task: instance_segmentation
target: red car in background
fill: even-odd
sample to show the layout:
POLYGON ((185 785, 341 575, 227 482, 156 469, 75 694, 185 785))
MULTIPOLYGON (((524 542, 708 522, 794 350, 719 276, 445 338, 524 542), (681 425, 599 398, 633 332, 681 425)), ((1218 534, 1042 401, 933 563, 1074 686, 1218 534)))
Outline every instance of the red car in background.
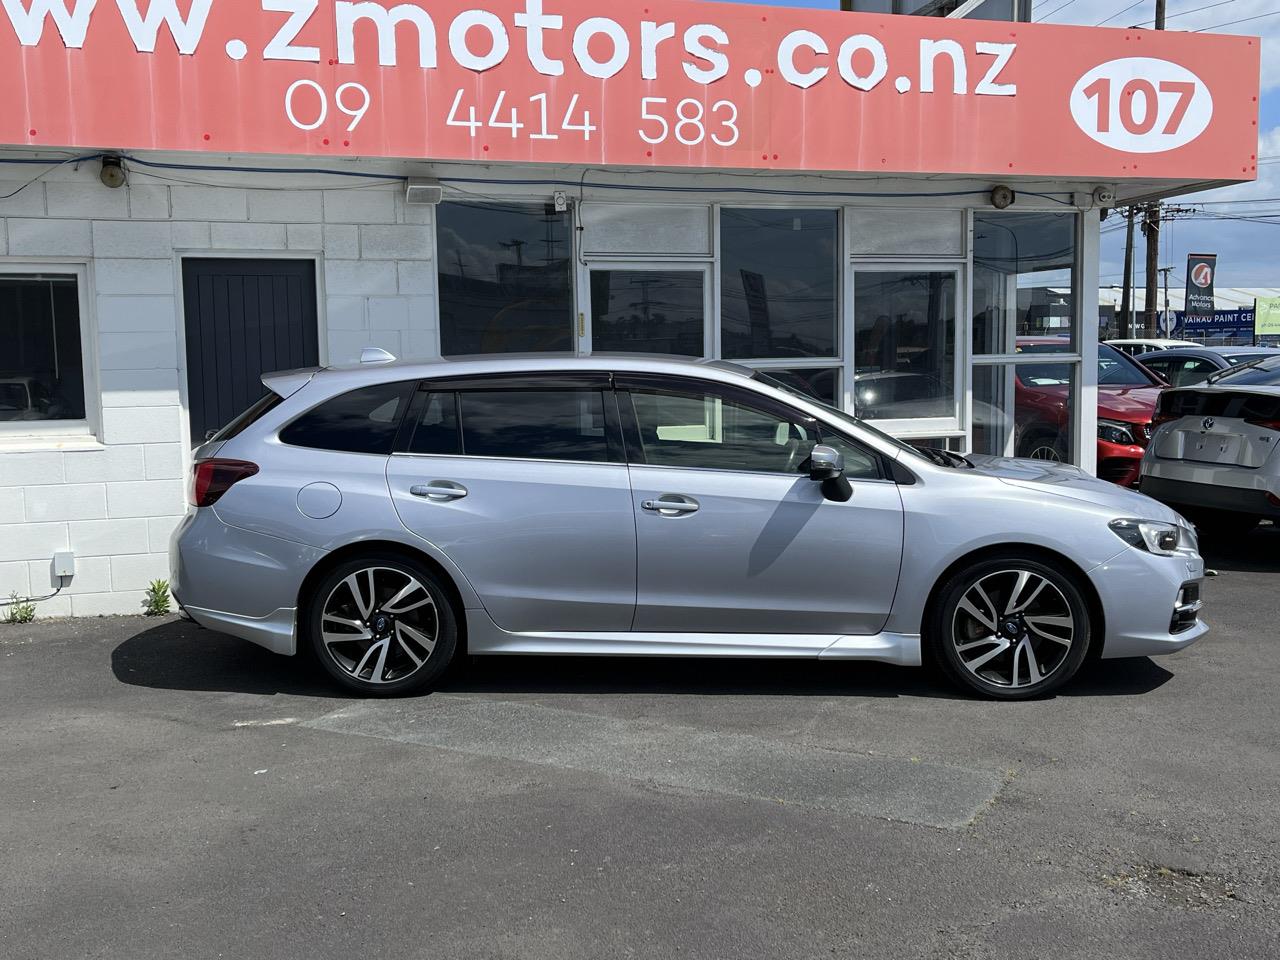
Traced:
MULTIPOLYGON (((1151 424, 1158 397, 1168 384, 1137 362, 1105 343, 1098 343, 1098 388, 1097 477, 1123 486, 1136 487, 1143 455, 1152 432, 1151 424)), ((1050 338, 1027 338, 1018 340, 1018 353, 1046 353, 1046 364, 1018 364, 1015 402, 1018 456, 1059 461, 1068 460, 1070 384, 1062 378, 1062 364, 1052 362, 1051 354, 1063 352, 1063 341, 1050 338)))

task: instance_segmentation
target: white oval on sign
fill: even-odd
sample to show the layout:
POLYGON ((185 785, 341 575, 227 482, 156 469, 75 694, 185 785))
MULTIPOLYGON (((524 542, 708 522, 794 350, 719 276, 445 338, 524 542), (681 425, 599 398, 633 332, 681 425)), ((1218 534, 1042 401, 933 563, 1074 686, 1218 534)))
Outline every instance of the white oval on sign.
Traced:
POLYGON ((1124 58, 1100 64, 1083 75, 1074 86, 1070 98, 1070 109, 1076 125, 1092 139, 1114 149, 1131 153, 1157 153, 1183 146, 1203 133, 1212 118, 1213 100, 1207 86, 1190 70, 1178 64, 1153 58, 1124 58))

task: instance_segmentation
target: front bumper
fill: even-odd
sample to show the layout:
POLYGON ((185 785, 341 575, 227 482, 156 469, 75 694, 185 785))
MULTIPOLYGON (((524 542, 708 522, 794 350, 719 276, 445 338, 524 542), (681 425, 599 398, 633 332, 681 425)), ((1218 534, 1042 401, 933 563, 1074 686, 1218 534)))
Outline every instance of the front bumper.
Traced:
POLYGON ((1182 650, 1204 636, 1209 627, 1197 617, 1188 624, 1183 610, 1183 625, 1174 633, 1174 620, 1182 601, 1183 587, 1192 585, 1201 586, 1204 578, 1204 562, 1198 555, 1158 556, 1127 546, 1111 559, 1089 571, 1088 575, 1101 600, 1105 619, 1105 634, 1101 657, 1112 658, 1167 655, 1182 650))
POLYGON ((1145 452, 1143 447, 1135 444, 1125 445, 1112 443, 1099 439, 1097 443, 1097 476, 1101 479, 1126 487, 1133 487, 1138 483, 1142 459, 1145 452))

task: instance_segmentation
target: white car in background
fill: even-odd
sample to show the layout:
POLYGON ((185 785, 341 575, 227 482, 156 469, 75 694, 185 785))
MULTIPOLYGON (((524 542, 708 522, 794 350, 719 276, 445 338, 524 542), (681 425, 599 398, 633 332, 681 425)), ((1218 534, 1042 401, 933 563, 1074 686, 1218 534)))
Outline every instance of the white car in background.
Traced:
POLYGON ((1263 519, 1280 521, 1280 372, 1280 356, 1269 357, 1211 375, 1203 384, 1166 390, 1160 397, 1153 423, 1155 431, 1142 462, 1140 491, 1173 507, 1200 526, 1203 535, 1229 536, 1245 534, 1263 519))
POLYGON ((1147 338, 1148 339, 1136 338, 1134 339, 1115 339, 1104 341, 1118 350, 1131 356, 1154 351, 1185 347, 1201 347, 1201 344, 1191 341, 1171 339, 1147 338))

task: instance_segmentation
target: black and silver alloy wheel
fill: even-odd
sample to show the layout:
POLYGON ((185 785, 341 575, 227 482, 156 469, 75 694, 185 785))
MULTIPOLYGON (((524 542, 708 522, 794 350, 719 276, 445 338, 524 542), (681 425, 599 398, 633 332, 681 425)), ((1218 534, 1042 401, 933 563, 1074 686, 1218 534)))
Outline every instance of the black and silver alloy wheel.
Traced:
POLYGON ((343 565, 328 575, 314 593, 310 619, 313 646, 326 671, 352 689, 376 695, 406 692, 424 687, 441 672, 453 653, 456 629, 451 608, 430 574, 401 559, 371 559, 343 565))
POLYGON ((985 576, 972 585, 955 608, 952 621, 951 640, 964 668, 986 682, 1013 688, 1034 685, 1046 679, 1065 663, 1072 647, 1076 627, 1070 605, 1060 589, 1043 576, 1024 570, 1002 570, 985 576))
POLYGON ((1020 699, 1041 695, 1069 680, 1083 662, 1090 640, 1089 614, 1082 594, 1072 578, 1035 560, 1011 558, 989 561, 955 575, 945 586, 931 626, 935 655, 951 677, 972 690, 1001 699, 1020 699))

